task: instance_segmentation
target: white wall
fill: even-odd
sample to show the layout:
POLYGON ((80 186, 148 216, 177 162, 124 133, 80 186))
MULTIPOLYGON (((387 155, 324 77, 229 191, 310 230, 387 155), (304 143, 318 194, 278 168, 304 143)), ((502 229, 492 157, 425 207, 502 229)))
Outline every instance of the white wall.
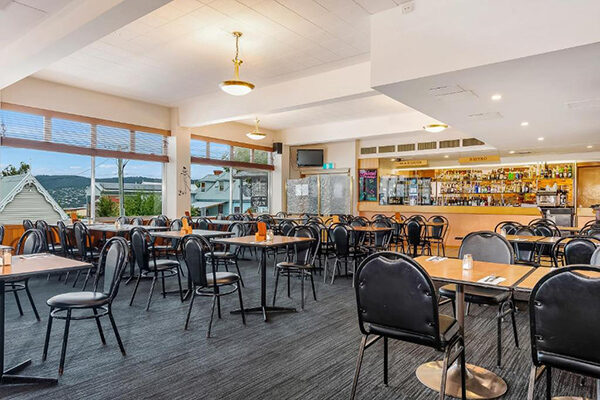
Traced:
POLYGON ((115 96, 34 78, 28 77, 2 90, 2 101, 16 104, 62 112, 145 126, 163 129, 171 129, 171 113, 170 108, 163 106, 115 96))

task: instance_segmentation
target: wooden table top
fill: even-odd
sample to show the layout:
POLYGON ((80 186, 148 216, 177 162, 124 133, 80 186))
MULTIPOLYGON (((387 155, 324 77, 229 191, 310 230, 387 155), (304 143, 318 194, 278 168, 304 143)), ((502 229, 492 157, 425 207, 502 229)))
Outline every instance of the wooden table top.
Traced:
MULTIPOLYGON (((231 232, 223 231, 192 229, 192 234, 205 237, 206 238, 225 237, 233 235, 231 232)), ((174 231, 158 231, 150 232, 151 236, 169 239, 178 239, 182 238, 186 236, 186 234, 182 234, 180 230, 174 231)))
POLYGON ((520 235, 506 235, 506 239, 510 242, 530 242, 535 243, 545 239, 547 239, 548 238, 544 236, 540 236, 532 235, 534 236, 520 235))
MULTIPOLYGON (((516 286, 516 290, 530 292, 535 286, 544 276, 558 268, 542 267, 538 267, 516 286)), ((581 274, 592 278, 600 278, 600 272, 582 271, 581 274)))
POLYGON ((218 243, 251 247, 271 248, 278 247, 283 247, 297 243, 308 241, 313 241, 314 239, 305 237, 275 236, 272 241, 263 241, 257 242, 254 235, 250 235, 246 236, 229 238, 218 238, 213 240, 213 242, 218 243))
POLYGON ((395 229, 391 227, 383 227, 363 226, 352 226, 351 228, 356 231, 361 232, 370 232, 389 231, 395 229))
POLYGON ((581 228, 575 227, 557 226, 558 230, 563 231, 575 232, 579 232, 581 228))
POLYGON ((426 256, 421 256, 414 259, 428 272, 432 279, 446 282, 467 284, 473 286, 477 286, 494 287, 508 289, 512 287, 535 268, 531 267, 511 264, 503 264, 477 261, 473 261, 473 269, 469 270, 463 270, 462 265, 462 259, 448 258, 441 261, 427 261, 432 257, 426 256), (491 275, 505 278, 505 280, 496 285, 479 282, 477 281, 491 275))
POLYGON ((91 264, 72 259, 57 256, 46 253, 40 253, 38 254, 13 256, 11 266, 0 266, 0 281, 8 279, 19 278, 48 273, 53 272, 60 272, 90 268, 91 264))
POLYGON ((254 224, 257 222, 255 221, 247 221, 227 220, 212 220, 211 219, 210 224, 221 225, 231 225, 235 223, 250 224, 254 224))

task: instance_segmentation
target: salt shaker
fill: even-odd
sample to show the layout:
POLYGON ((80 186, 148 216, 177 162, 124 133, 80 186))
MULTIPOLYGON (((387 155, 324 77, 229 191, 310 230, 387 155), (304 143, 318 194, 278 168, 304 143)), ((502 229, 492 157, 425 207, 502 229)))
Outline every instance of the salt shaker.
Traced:
POLYGON ((471 254, 465 254, 463 258, 463 260, 462 264, 463 270, 469 270, 473 269, 473 259, 471 254))

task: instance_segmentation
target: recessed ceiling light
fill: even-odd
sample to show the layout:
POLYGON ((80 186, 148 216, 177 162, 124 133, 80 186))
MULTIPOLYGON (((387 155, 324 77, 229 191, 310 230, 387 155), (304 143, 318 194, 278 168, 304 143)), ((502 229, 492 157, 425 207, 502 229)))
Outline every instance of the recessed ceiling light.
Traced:
POLYGON ((495 94, 491 96, 491 99, 494 101, 498 101, 502 99, 502 95, 500 94, 495 94))
POLYGON ((529 125, 530 124, 526 121, 522 121, 520 125, 523 127, 525 127, 529 125))
POLYGON ((592 145, 585 146, 589 149, 593 148, 593 145, 592 145))
POLYGON ((537 141, 538 140, 539 141, 543 141, 544 139, 544 137, 538 137, 537 141))
POLYGON ((449 158, 449 155, 444 155, 444 158, 449 158))
POLYGON ((425 126, 424 125, 423 129, 431 133, 438 133, 443 131, 448 128, 448 125, 446 124, 430 124, 425 126))
POLYGON ((516 151, 513 150, 509 151, 509 154, 514 154, 515 152, 516 151))

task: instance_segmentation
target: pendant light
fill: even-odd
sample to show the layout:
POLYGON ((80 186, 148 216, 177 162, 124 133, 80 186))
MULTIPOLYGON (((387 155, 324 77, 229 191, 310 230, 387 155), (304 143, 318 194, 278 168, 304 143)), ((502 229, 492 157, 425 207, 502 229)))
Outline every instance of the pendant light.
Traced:
POLYGON ((423 127, 424 130, 431 133, 438 133, 443 131, 448 128, 448 125, 446 124, 430 124, 423 127))
POLYGON ((242 35, 242 33, 236 31, 232 33, 235 38, 236 43, 236 47, 235 58, 232 60, 234 64, 234 78, 231 80, 226 80, 220 83, 220 86, 223 91, 231 95, 239 96, 246 95, 254 89, 255 85, 249 82, 240 80, 239 75, 239 68, 243 61, 239 59, 239 39, 242 35))
POLYGON ((265 133, 260 131, 259 128, 259 122, 260 122, 258 118, 256 118, 255 125, 255 129, 252 131, 247 133, 246 136, 251 139, 254 140, 260 140, 265 138, 266 134, 265 133))

